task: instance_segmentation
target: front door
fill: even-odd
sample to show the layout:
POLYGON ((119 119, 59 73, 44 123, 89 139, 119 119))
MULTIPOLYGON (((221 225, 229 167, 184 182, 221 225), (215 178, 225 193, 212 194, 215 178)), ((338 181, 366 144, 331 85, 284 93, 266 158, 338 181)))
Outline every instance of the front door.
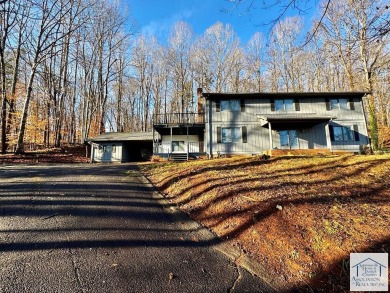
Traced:
POLYGON ((295 130, 280 130, 279 134, 280 136, 280 148, 283 149, 298 149, 299 147, 297 131, 295 130))

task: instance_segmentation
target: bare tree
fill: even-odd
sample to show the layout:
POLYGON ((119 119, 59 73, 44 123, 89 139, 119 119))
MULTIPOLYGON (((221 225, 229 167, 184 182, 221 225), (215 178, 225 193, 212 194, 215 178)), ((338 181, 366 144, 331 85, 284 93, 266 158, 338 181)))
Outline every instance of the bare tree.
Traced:
POLYGON ((248 42, 245 49, 246 64, 245 69, 246 67, 246 74, 245 81, 252 84, 248 85, 243 91, 248 91, 253 90, 256 92, 260 92, 264 90, 263 79, 263 71, 265 70, 264 66, 265 52, 264 53, 265 42, 263 37, 261 33, 257 32, 251 38, 248 42))
POLYGON ((38 70, 45 60, 53 56, 61 46, 63 40, 68 36, 70 32, 62 30, 62 24, 67 22, 69 15, 72 11, 73 7, 73 1, 53 0, 43 0, 39 3, 33 2, 30 3, 31 7, 26 42, 26 48, 30 53, 27 61, 30 67, 30 71, 27 84, 27 92, 25 98, 19 129, 18 139, 16 149, 16 153, 22 153, 24 150, 24 138, 27 119, 29 106, 32 97, 34 80, 38 70))
POLYGON ((0 4, 0 8, 2 12, 0 19, 1 23, 0 24, 1 33, 0 31, 0 66, 1 96, 2 103, 1 104, 1 152, 5 154, 7 147, 6 139, 7 116, 7 102, 6 71, 6 48, 9 37, 10 34, 17 21, 16 12, 18 8, 14 1, 2 1, 0 4))
POLYGON ((228 85, 228 78, 232 70, 232 66, 234 59, 234 53, 239 46, 239 40, 230 25, 224 25, 219 22, 208 28, 200 40, 198 46, 201 46, 202 53, 200 55, 201 61, 208 65, 208 70, 205 74, 209 76, 208 78, 211 79, 210 90, 217 92, 220 92, 229 90, 228 85))
POLYGON ((177 22, 173 27, 169 41, 169 64, 172 74, 172 80, 174 85, 175 91, 173 94, 176 98, 173 102, 177 105, 177 110, 183 112, 187 112, 192 105, 192 88, 191 86, 192 82, 191 65, 190 61, 191 49, 193 41, 192 39, 193 33, 191 28, 186 22, 177 22))
POLYGON ((269 68, 275 70, 273 74, 278 81, 278 89, 286 91, 299 91, 302 87, 299 83, 299 76, 301 73, 299 66, 296 65, 298 57, 301 52, 298 42, 298 38, 302 28, 302 20, 298 17, 291 17, 279 22, 274 28, 271 35, 270 50, 270 60, 271 64, 269 68))

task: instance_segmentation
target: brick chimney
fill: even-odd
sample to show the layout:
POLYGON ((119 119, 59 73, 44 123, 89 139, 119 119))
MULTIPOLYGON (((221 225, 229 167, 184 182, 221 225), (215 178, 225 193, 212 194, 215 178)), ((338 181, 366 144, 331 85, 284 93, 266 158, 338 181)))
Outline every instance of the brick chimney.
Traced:
POLYGON ((197 88, 197 107, 198 115, 197 120, 199 123, 203 123, 204 121, 204 110, 205 112, 204 105, 205 104, 204 102, 205 100, 202 94, 203 94, 203 89, 201 88, 197 88))

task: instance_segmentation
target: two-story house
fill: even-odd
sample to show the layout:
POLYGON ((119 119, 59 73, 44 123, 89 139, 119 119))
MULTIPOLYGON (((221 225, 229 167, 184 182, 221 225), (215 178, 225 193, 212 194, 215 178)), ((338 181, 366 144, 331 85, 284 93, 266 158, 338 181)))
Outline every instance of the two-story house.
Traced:
POLYGON ((241 94, 225 93, 203 93, 198 89, 198 113, 180 113, 164 114, 155 121, 154 128, 161 136, 161 141, 155 145, 154 153, 158 155, 187 158, 203 154, 210 156, 237 154, 261 154, 270 150, 281 149, 312 149, 361 153, 364 146, 369 144, 367 129, 363 105, 364 92, 308 93, 245 93, 241 94))

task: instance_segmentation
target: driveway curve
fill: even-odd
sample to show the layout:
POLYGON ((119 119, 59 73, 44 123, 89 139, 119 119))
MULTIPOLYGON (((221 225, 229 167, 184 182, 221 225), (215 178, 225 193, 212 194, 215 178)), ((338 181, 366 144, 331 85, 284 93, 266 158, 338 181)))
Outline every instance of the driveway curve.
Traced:
POLYGON ((270 288, 212 247, 220 241, 208 234, 202 234, 200 226, 175 210, 147 184, 134 164, 108 165, 79 164, 75 165, 6 165, 0 166, 0 292, 271 292, 270 288))

